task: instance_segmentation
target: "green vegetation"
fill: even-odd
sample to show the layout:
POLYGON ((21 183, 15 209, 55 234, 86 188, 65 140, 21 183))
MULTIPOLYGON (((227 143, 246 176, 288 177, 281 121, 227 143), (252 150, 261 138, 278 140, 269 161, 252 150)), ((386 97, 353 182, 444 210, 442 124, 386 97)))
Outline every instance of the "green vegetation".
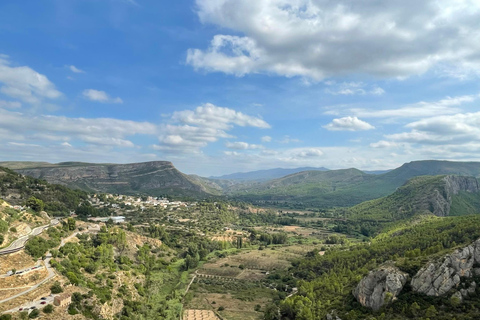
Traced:
MULTIPOLYGON (((448 298, 434 298, 412 293, 407 287, 392 305, 383 308, 378 314, 373 313, 356 302, 351 293, 362 277, 371 270, 388 260, 396 261, 399 268, 413 276, 428 260, 433 255, 442 255, 457 247, 466 245, 480 237, 480 216, 465 216, 444 218, 426 217, 418 217, 401 224, 375 237, 370 244, 366 243, 343 246, 327 251, 324 256, 314 255, 297 261, 292 269, 295 276, 304 279, 298 283, 300 293, 287 299, 278 305, 282 317, 292 319, 323 319, 333 310, 337 310, 341 319, 373 319, 381 313, 383 319, 405 319, 417 315, 416 311, 411 313, 413 303, 419 304, 421 310, 428 310, 430 305, 434 305, 441 310, 435 319, 469 319, 480 311, 480 300, 472 300, 471 308, 464 309, 463 305, 455 307, 450 303, 448 298)), ((425 317, 424 311, 417 313, 425 317)), ((434 313, 431 307, 429 314, 434 313)))
POLYGON ((0 167, 0 196, 5 197, 11 194, 20 195, 20 198, 16 197, 9 200, 10 204, 26 205, 31 207, 34 211, 38 212, 44 210, 54 215, 66 215, 77 208, 79 204, 84 202, 87 198, 87 193, 83 191, 73 190, 61 185, 50 184, 43 180, 20 175, 9 169, 0 167))

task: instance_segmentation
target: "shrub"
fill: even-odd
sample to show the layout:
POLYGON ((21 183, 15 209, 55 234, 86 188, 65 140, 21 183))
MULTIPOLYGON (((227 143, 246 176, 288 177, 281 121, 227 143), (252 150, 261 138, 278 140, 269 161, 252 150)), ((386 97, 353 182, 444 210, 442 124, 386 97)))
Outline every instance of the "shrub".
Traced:
POLYGON ((35 310, 31 311, 28 317, 31 319, 36 318, 40 315, 40 311, 39 313, 38 309, 33 309, 35 310))
POLYGON ((53 312, 54 311, 54 307, 50 304, 49 304, 42 309, 43 312, 48 314, 53 312))
POLYGON ((50 288, 52 294, 56 294, 64 292, 63 291, 63 289, 58 281, 56 281, 50 288))
POLYGON ((222 311, 226 309, 222 306, 221 305, 218 309, 218 311, 222 311))

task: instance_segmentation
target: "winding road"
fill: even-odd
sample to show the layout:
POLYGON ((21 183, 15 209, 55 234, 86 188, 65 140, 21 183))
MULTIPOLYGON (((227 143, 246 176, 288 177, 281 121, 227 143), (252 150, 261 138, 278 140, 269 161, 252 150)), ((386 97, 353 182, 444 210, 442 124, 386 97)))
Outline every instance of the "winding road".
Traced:
POLYGON ((35 228, 28 234, 19 238, 14 241, 6 248, 0 250, 0 255, 2 255, 12 253, 19 251, 24 248, 25 244, 30 238, 31 237, 36 236, 40 234, 47 228, 58 224, 60 220, 54 219, 47 225, 41 226, 35 228))

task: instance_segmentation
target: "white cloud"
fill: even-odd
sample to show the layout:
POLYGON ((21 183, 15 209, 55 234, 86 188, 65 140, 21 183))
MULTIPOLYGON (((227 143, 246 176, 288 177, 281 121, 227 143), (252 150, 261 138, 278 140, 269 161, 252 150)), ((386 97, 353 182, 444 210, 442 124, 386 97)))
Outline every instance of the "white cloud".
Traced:
POLYGON ((241 150, 258 149, 262 149, 265 148, 261 145, 254 144, 250 144, 245 142, 226 142, 226 147, 232 149, 241 150))
POLYGON ((263 136, 261 139, 262 142, 266 142, 267 143, 272 141, 272 138, 269 136, 263 136))
POLYGON ((77 141, 85 144, 118 147, 132 147, 133 143, 127 139, 127 137, 139 134, 153 135, 158 133, 158 128, 153 124, 146 122, 139 122, 106 118, 71 118, 60 116, 54 116, 48 115, 36 116, 28 115, 18 112, 11 112, 0 108, 0 127, 4 130, 6 134, 16 135, 16 140, 52 140, 56 140, 60 141, 64 140, 77 141))
POLYGON ((356 117, 352 117, 348 116, 350 117, 346 117, 335 119, 330 123, 322 127, 331 131, 357 131, 370 130, 375 128, 375 127, 366 122, 361 120, 356 117))
POLYGON ((229 129, 232 125, 236 125, 244 127, 248 126, 260 128, 270 128, 270 125, 260 118, 249 116, 229 108, 218 107, 210 103, 207 103, 198 107, 194 110, 177 111, 173 114, 172 119, 179 122, 191 125, 203 126, 207 126, 211 128, 216 128, 224 130, 229 129))
POLYGON ((402 1, 385 1, 380 8, 377 3, 365 1, 329 0, 320 1, 302 0, 287 1, 283 0, 253 1, 241 0, 196 0, 198 15, 202 23, 213 24, 241 35, 215 34, 207 50, 191 49, 187 51, 187 62, 197 70, 216 71, 240 76, 250 73, 266 73, 284 76, 302 76, 318 80, 329 76, 351 74, 367 74, 382 77, 404 77, 421 74, 433 68, 440 70, 449 70, 448 74, 478 73, 480 64, 477 54, 480 50, 480 3, 476 0, 453 1, 449 0, 425 0, 420 3, 412 0, 402 1))
POLYGON ((56 89, 54 84, 50 82, 46 76, 39 73, 27 66, 13 67, 6 55, 0 55, 0 92, 10 97, 19 99, 28 103, 36 104, 40 103, 43 99, 54 99, 59 98, 62 94, 56 89))
POLYGON ((0 100, 0 108, 8 108, 12 109, 19 108, 23 105, 20 102, 16 101, 8 101, 0 100))
POLYGON ((278 141, 280 143, 285 144, 294 143, 298 143, 302 141, 300 140, 295 138, 291 138, 289 135, 285 135, 283 139, 278 141))
POLYGON ((85 71, 84 71, 80 69, 79 69, 73 65, 71 65, 67 67, 73 72, 76 73, 85 73, 85 71))
POLYGON ((447 97, 438 101, 428 102, 423 101, 402 107, 398 108, 374 110, 376 109, 351 108, 341 109, 333 109, 324 113, 326 114, 337 115, 346 113, 356 115, 354 116, 365 118, 388 118, 392 119, 397 118, 421 118, 439 115, 448 115, 457 113, 461 111, 460 106, 474 101, 478 99, 480 95, 463 95, 465 96, 447 97))
POLYGON ((459 114, 448 116, 440 116, 423 119, 406 125, 412 131, 386 135, 385 137, 393 141, 398 141, 410 143, 430 145, 454 145, 458 146, 473 142, 480 142, 480 112, 472 113, 459 114))
POLYGON ((370 146, 370 147, 375 148, 385 148, 396 147, 399 145, 395 142, 382 140, 375 143, 371 143, 370 146))
POLYGON ((334 95, 375 95, 379 96, 384 94, 385 92, 381 87, 375 86, 368 88, 366 84, 362 82, 345 82, 338 84, 333 81, 326 81, 325 84, 332 87, 325 90, 326 93, 334 95))
POLYGON ((87 89, 82 92, 84 97, 92 101, 95 101, 103 103, 119 103, 119 104, 123 103, 123 101, 120 97, 114 98, 110 97, 105 91, 101 91, 93 89, 87 89))
POLYGON ((200 149, 221 138, 234 138, 226 132, 229 131, 235 126, 247 127, 254 127, 263 129, 270 128, 269 124, 260 118, 247 115, 229 108, 219 107, 209 103, 198 107, 194 110, 177 111, 172 115, 171 119, 174 124, 163 125, 160 130, 161 132, 159 139, 160 144, 154 146, 154 149, 167 151, 175 153, 199 153, 200 149))

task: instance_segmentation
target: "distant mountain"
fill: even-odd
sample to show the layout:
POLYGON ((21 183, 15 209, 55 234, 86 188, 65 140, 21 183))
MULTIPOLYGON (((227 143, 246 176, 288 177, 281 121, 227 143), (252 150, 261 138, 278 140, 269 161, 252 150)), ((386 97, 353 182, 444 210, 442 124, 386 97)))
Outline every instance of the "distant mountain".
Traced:
POLYGON ((262 170, 247 172, 240 172, 221 176, 215 177, 210 177, 210 179, 224 180, 247 181, 265 181, 279 178, 296 173, 304 171, 328 171, 329 169, 322 167, 318 168, 312 167, 301 167, 299 168, 294 168, 288 169, 282 168, 278 168, 262 170))
POLYGON ((210 194, 210 189, 202 184, 201 181, 192 178, 182 173, 175 168, 171 162, 163 161, 125 164, 103 164, 72 162, 67 162, 55 164, 45 164, 35 167, 28 163, 21 168, 22 163, 11 162, 6 164, 13 169, 14 167, 16 172, 29 176, 43 179, 51 183, 55 183, 65 185, 69 187, 90 191, 129 194, 135 194, 140 193, 154 195, 160 195, 164 194, 184 196, 204 196, 210 194))
POLYGON ((475 177, 471 177, 448 175, 446 176, 423 176, 415 177, 411 179, 392 194, 382 198, 365 202, 348 209, 348 214, 350 219, 355 219, 377 221, 390 221, 406 219, 415 214, 420 214, 427 213, 442 217, 452 215, 462 215, 480 213, 480 185, 478 181, 475 177))
POLYGON ((259 203, 280 204, 295 204, 299 206, 326 207, 341 206, 345 207, 355 205, 365 201, 375 199, 389 195, 411 178, 426 175, 456 175, 480 177, 480 162, 422 161, 414 161, 403 165, 398 168, 379 175, 367 174, 357 169, 333 170, 324 172, 312 171, 306 171, 270 181, 251 185, 232 186, 228 190, 231 195, 247 201, 251 201, 259 203))
POLYGON ((261 203, 276 204, 302 204, 308 206, 328 207, 335 206, 350 206, 372 198, 372 191, 359 188, 354 187, 363 185, 374 180, 376 176, 365 173, 357 169, 348 169, 324 171, 304 171, 266 182, 249 185, 234 185, 227 191, 233 196, 243 200, 261 203))

